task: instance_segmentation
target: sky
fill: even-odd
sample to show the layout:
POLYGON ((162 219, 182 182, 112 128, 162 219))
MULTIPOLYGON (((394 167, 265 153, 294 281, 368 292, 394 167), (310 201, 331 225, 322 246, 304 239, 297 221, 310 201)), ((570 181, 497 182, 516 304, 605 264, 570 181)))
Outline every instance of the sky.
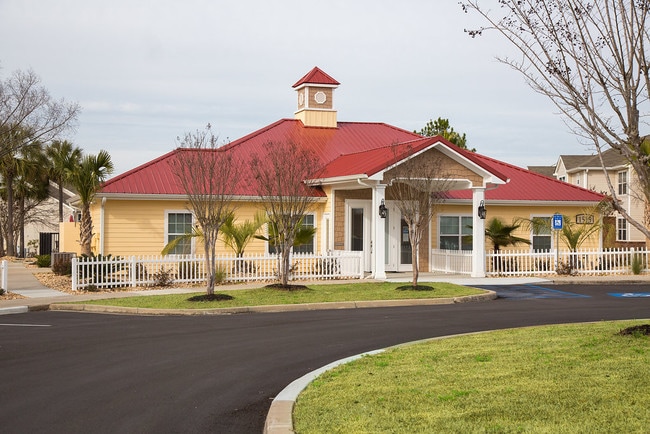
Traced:
POLYGON ((33 69, 54 98, 78 103, 82 109, 76 130, 65 137, 91 155, 103 149, 110 153, 118 175, 177 148, 179 135, 202 129, 209 123, 221 143, 234 140, 283 118, 292 118, 298 102, 292 85, 316 65, 341 83, 333 98, 339 121, 382 122, 409 130, 420 130, 430 119, 447 118, 456 131, 467 134, 468 145, 480 153, 521 167, 555 164, 559 155, 590 153, 569 130, 549 99, 534 92, 519 74, 495 59, 517 53, 493 32, 472 40, 463 30, 480 26, 479 16, 463 13, 456 0, 320 0, 229 0, 111 0, 0 0, 0 79, 6 79, 13 71, 33 69))

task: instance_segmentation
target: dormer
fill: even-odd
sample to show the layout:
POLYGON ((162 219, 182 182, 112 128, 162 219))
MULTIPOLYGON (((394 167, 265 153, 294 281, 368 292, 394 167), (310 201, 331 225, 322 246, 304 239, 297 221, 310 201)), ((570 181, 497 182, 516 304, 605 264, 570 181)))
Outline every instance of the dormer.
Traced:
POLYGON ((340 83, 324 72, 319 67, 315 67, 291 87, 296 90, 298 99, 298 108, 295 114, 295 119, 301 120, 305 126, 333 128, 337 128, 337 113, 334 109, 333 99, 334 91, 340 83))

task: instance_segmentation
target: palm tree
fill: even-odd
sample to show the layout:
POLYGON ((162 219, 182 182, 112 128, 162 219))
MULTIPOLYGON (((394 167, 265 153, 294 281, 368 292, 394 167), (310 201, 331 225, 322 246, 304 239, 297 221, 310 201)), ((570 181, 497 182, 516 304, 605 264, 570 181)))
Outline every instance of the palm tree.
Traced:
POLYGON ((68 174, 72 172, 74 167, 79 164, 82 154, 81 149, 66 141, 54 140, 46 149, 46 153, 50 160, 50 175, 52 180, 58 184, 58 204, 59 222, 63 222, 63 186, 67 179, 68 174))
POLYGON ((493 217, 488 223, 485 229, 485 235, 493 244, 495 252, 499 252, 501 247, 513 246, 519 243, 531 244, 529 240, 519 237, 514 236, 513 233, 514 232, 521 227, 521 224, 515 223, 507 225, 497 217, 493 217))
POLYGON ((231 215, 221 227, 221 231, 223 242, 234 251, 237 257, 242 257, 246 246, 254 237, 262 226, 266 223, 266 219, 264 215, 258 212, 255 216, 253 221, 247 220, 239 224, 234 224, 234 215, 231 215))
POLYGON ((15 230, 14 217, 14 212, 16 208, 16 201, 14 196, 16 179, 23 175, 28 169, 33 162, 36 155, 42 152, 42 147, 39 141, 32 141, 27 144, 20 147, 15 147, 10 143, 24 142, 30 134, 29 131, 21 129, 14 132, 7 140, 10 142, 8 146, 13 151, 4 153, 0 159, 0 175, 3 179, 5 191, 5 199, 7 204, 6 235, 7 248, 6 254, 14 257, 16 244, 14 234, 15 230))
MULTIPOLYGON (((19 237, 20 256, 24 258, 25 250, 25 226, 32 216, 32 211, 49 196, 49 179, 47 171, 41 169, 47 165, 47 158, 42 148, 35 148, 29 144, 29 154, 25 160, 20 161, 18 176, 15 178, 13 187, 16 206, 18 226, 17 230, 19 237)), ((25 147, 20 151, 26 151, 25 147)))
POLYGON ((113 164, 109 153, 103 150, 96 155, 85 155, 73 169, 68 171, 70 182, 76 190, 81 206, 82 215, 80 225, 80 233, 81 255, 92 256, 91 245, 93 233, 92 219, 90 213, 90 206, 101 185, 113 171, 113 164))

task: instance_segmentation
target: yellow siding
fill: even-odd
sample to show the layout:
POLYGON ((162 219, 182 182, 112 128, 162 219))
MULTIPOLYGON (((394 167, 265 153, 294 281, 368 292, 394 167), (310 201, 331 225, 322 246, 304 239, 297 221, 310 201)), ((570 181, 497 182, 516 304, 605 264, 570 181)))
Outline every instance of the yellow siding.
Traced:
MULTIPOLYGON (((139 255, 159 255, 166 244, 166 212, 188 212, 189 204, 185 201, 124 200, 110 199, 105 202, 104 209, 104 254, 109 254, 122 256, 139 255)), ((239 204, 235 212, 236 216, 235 224, 248 220, 252 221, 258 212, 265 212, 260 204, 252 203, 239 204)), ((263 254, 267 246, 263 240, 253 239, 246 248, 245 254, 263 254)), ((98 234, 101 229, 100 206, 96 204, 92 209, 94 232, 98 234)), ((317 230, 323 215, 323 204, 317 203, 312 210, 317 230)), ((217 246, 217 254, 233 254, 232 250, 219 239, 217 246)), ((203 246, 199 241, 195 241, 194 253, 203 255, 203 246)), ((100 240, 97 234, 93 243, 93 251, 99 254, 100 246, 100 240)), ((320 238, 318 233, 315 238, 315 250, 319 249, 320 238)), ((260 234, 266 234, 265 228, 261 228, 260 234)), ((66 241, 66 247, 75 241, 66 241)), ((79 239, 77 227, 75 240, 79 239)))
MULTIPOLYGON (((575 216, 578 214, 587 214, 591 210, 573 206, 538 206, 534 207, 526 206, 514 206, 492 205, 486 202, 487 214, 486 224, 491 218, 498 217, 506 224, 510 224, 517 219, 530 219, 534 217, 549 217, 556 213, 562 214, 571 218, 571 222, 575 224, 575 216)), ((441 204, 437 210, 437 214, 432 222, 431 239, 433 248, 437 248, 438 244, 439 221, 438 217, 442 215, 473 216, 472 209, 469 205, 463 205, 441 204)), ((596 231, 580 248, 599 248, 600 244, 600 231, 596 231)), ((513 235, 532 241, 532 234, 531 230, 522 226, 513 235)), ((532 248, 529 245, 521 243, 513 247, 511 246, 502 250, 524 250, 532 248)), ((492 249, 491 243, 486 238, 486 249, 492 249)), ((565 249, 566 245, 560 240, 560 248, 565 249)), ((597 213, 594 220, 598 220, 597 213)), ((555 245, 555 239, 553 239, 553 245, 555 245)))

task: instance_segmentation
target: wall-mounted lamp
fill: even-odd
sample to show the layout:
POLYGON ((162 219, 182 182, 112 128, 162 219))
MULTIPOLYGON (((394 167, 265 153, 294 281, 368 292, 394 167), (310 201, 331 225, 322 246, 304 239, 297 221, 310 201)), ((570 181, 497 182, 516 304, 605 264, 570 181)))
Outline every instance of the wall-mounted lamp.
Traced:
POLYGON ((478 217, 483 220, 486 219, 486 215, 487 213, 484 202, 482 199, 478 207, 478 217))
POLYGON ((379 206, 379 214, 380 218, 386 218, 388 213, 388 210, 386 206, 385 205, 384 198, 383 200, 382 198, 381 203, 379 206))

